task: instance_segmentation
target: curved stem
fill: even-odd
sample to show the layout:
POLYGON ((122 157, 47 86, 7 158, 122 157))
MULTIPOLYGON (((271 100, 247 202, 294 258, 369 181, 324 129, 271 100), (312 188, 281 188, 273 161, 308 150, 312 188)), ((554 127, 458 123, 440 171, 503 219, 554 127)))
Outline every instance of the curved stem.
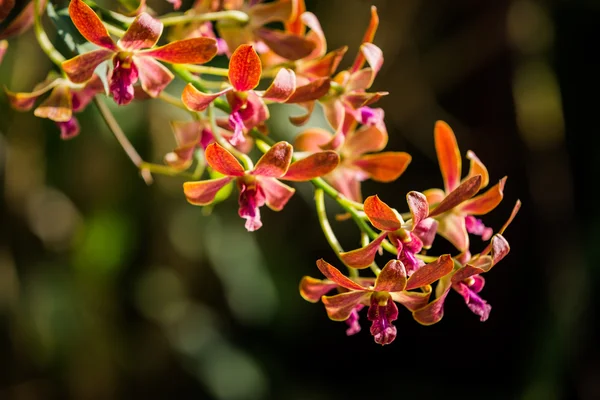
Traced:
MULTIPOLYGON (((330 246, 334 251, 342 263, 346 265, 340 255, 344 251, 339 242, 332 229, 327 216, 324 199, 324 190, 319 188, 315 190, 314 198, 318 217, 321 228, 330 246)), ((347 266, 349 271, 350 277, 354 278, 358 277, 358 270, 347 266)))
POLYGON ((184 110, 189 111, 187 107, 185 106, 181 100, 176 97, 169 94, 164 91, 163 91, 159 94, 158 98, 166 102, 167 103, 184 110))
POLYGON ((239 22, 244 24, 249 21, 249 15, 243 12, 236 10, 230 10, 226 11, 213 12, 198 14, 189 14, 169 15, 159 18, 165 27, 175 25, 191 22, 203 22, 219 20, 230 20, 239 22))
POLYGON ((49 39, 42 25, 40 15, 40 0, 34 0, 33 8, 34 12, 34 29, 35 35, 39 44, 41 48, 51 61, 55 64, 60 68, 62 63, 65 59, 61 53, 57 51, 49 39))
POLYGON ((229 71, 228 69, 216 67, 201 65, 184 64, 180 67, 187 69, 189 71, 196 73, 212 75, 226 77, 228 77, 229 71))

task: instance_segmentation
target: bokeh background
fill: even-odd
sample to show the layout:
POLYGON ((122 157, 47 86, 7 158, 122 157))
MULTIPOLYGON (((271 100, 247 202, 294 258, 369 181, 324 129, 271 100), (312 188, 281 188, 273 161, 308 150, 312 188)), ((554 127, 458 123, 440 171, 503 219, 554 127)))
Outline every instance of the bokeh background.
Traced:
MULTIPOLYGON (((369 5, 377 5, 381 21, 375 42, 384 50, 385 62, 374 88, 391 92, 379 103, 385 110, 390 138, 388 149, 408 151, 414 159, 406 173, 394 184, 364 184, 364 194, 378 193, 385 201, 402 208, 405 192, 441 186, 432 138, 433 122, 443 118, 454 128, 463 154, 470 148, 485 162, 494 181, 508 174, 505 200, 484 222, 498 229, 518 198, 524 202, 521 212, 506 233, 513 250, 489 275, 482 295, 494 307, 489 320, 481 324, 454 292, 447 298, 445 318, 436 326, 420 327, 403 308, 397 321, 398 337, 391 346, 380 347, 370 338, 366 319, 361 334, 347 338, 344 324, 329 321, 321 304, 309 304, 298 295, 297 284, 303 275, 319 276, 315 259, 336 260, 319 229, 309 185, 298 185, 298 193, 282 213, 263 212, 264 228, 251 235, 244 230, 233 197, 210 210, 188 205, 180 189, 184 179, 158 176, 147 186, 91 106, 80 117, 82 132, 78 138, 63 143, 53 123, 10 110, 2 93, 0 104, 0 399, 277 399, 304 400, 372 398, 559 400, 600 398, 597 305, 599 234, 600 215, 591 195, 599 179, 597 114, 600 64, 597 58, 600 5, 597 1, 473 0, 307 0, 308 9, 320 18, 331 50, 346 44, 351 48, 341 67, 349 66, 369 19, 369 5)), ((185 112, 152 100, 113 110, 123 128, 145 160, 157 162, 175 146, 168 120, 186 118, 185 112)), ((10 42, 9 52, 0 68, 0 83, 14 90, 30 90, 51 67, 30 33, 10 42)), ((271 136, 291 140, 297 131, 287 123, 286 115, 299 112, 292 106, 272 108, 271 136)), ((351 222, 332 223, 346 249, 357 245, 356 232, 351 222)), ((168 11, 166 1, 148 1, 157 11, 168 11)), ((173 84, 168 90, 176 95, 182 86, 173 84)), ((318 112, 311 124, 323 124, 318 112)), ((337 211, 334 204, 328 204, 331 216, 337 211)), ((449 250, 440 239, 439 251, 449 250)))

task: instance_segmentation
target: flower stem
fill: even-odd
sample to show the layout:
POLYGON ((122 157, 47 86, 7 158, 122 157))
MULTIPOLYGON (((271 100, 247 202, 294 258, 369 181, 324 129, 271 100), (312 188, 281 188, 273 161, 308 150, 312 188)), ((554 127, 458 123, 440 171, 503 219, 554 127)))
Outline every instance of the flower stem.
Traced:
POLYGON ((158 98, 166 102, 167 103, 184 110, 189 111, 185 106, 181 100, 169 94, 164 91, 163 91, 159 94, 158 98))
POLYGON ((327 216, 324 199, 324 190, 319 188, 315 190, 315 203, 320 225, 325 236, 330 246, 334 251, 342 263, 348 267, 350 277, 354 278, 358 277, 358 270, 347 266, 339 254, 344 252, 344 251, 339 242, 332 229, 327 216))
POLYGON ((103 101, 99 95, 94 97, 94 102, 105 122, 117 140, 132 162, 141 172, 142 177, 147 184, 151 184, 153 180, 149 170, 139 154, 128 139, 116 120, 106 104, 103 101))
POLYGON ((61 53, 57 51, 49 39, 42 25, 40 15, 40 0, 34 0, 34 29, 35 35, 39 44, 41 48, 51 61, 55 64, 60 68, 62 63, 65 59, 61 53))
MULTIPOLYGON (((362 232, 361 233, 361 244, 363 247, 368 245, 370 240, 368 235, 366 233, 362 232)), ((381 269, 380 269, 375 261, 373 261, 370 266, 370 268, 376 276, 379 276, 381 269)))
POLYGON ((169 15, 159 18, 165 27, 175 25, 191 22, 203 22, 219 20, 230 20, 239 22, 243 24, 247 23, 249 20, 248 14, 237 10, 229 10, 227 11, 212 12, 199 14, 191 14, 193 13, 169 15))
POLYGON ((181 66, 191 72, 203 74, 213 75, 217 76, 228 77, 229 70, 224 68, 214 67, 210 66, 200 65, 185 64, 181 66))

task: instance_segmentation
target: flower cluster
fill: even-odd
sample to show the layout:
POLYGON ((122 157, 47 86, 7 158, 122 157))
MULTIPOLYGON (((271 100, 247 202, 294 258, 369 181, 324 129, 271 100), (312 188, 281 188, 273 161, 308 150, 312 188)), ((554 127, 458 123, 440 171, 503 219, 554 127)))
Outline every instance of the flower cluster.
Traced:
MULTIPOLYGON (((374 42, 379 22, 376 7, 372 7, 369 23, 350 68, 339 70, 348 47, 330 50, 317 16, 307 11, 303 0, 196 0, 188 11, 158 16, 143 1, 130 2, 126 16, 83 0, 70 0, 68 14, 78 37, 60 24, 65 22, 50 16, 71 54, 59 53, 45 34, 41 19, 46 9, 54 11, 53 1, 34 0, 15 17, 11 12, 15 1, 0 2, 0 22, 13 15, 0 33, 0 63, 8 47, 7 39, 33 26, 40 46, 55 64, 55 70, 30 92, 5 91, 13 108, 24 111, 34 108, 34 116, 55 120, 64 140, 77 136, 81 129, 75 115, 94 100, 107 123, 145 178, 152 173, 189 177, 182 194, 192 205, 209 206, 228 194, 235 183, 238 195, 239 214, 249 232, 262 228, 261 206, 280 212, 291 199, 296 189, 280 181, 309 182, 315 187, 316 206, 323 232, 348 274, 320 258, 316 264, 325 279, 303 277, 299 292, 308 302, 322 302, 330 319, 347 323, 348 336, 360 331, 360 311, 366 307, 374 341, 385 346, 397 337, 398 302, 411 312, 416 321, 427 326, 442 319, 444 301, 451 289, 461 295, 469 309, 485 322, 492 307, 479 296, 485 283, 483 276, 510 251, 503 233, 521 207, 518 201, 506 224, 495 231, 481 219, 502 202, 506 176, 486 190, 490 181, 488 170, 471 150, 465 154, 470 163, 468 174, 462 178, 462 158, 452 129, 442 120, 434 124, 434 140, 444 188, 407 192, 404 214, 375 195, 364 197, 360 185, 366 179, 389 184, 402 176, 412 160, 406 152, 386 151, 388 139, 384 110, 374 105, 388 92, 370 90, 384 62, 383 52, 374 42), (193 118, 187 121, 171 121, 177 147, 164 156, 164 165, 143 162, 103 102, 110 97, 119 107, 153 98, 188 111, 193 118), (322 107, 328 126, 305 128, 291 143, 272 140, 268 127, 270 103, 296 104, 304 113, 290 117, 291 125, 306 126, 316 106, 322 107), (330 226, 323 200, 324 193, 336 201, 359 229, 363 247, 344 252, 330 226), (430 251, 438 234, 456 248, 455 254, 430 255, 430 251), (472 251, 469 235, 479 236, 486 245, 480 252, 472 251), (186 84, 177 96, 167 92, 174 78, 186 84), (224 59, 227 69, 207 64, 215 57, 224 59), (378 268, 377 258, 386 257, 384 268, 378 268), (254 149, 264 154, 253 163, 254 149)), ((179 0, 167 0, 176 11, 183 5, 179 0)))

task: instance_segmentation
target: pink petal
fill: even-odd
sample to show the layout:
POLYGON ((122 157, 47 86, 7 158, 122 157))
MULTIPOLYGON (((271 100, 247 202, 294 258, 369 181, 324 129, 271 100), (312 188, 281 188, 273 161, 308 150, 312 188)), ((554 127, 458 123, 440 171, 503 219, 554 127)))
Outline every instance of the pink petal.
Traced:
POLYGON ((212 143, 207 148, 205 152, 205 157, 207 162, 213 169, 222 174, 228 176, 233 176, 238 177, 243 176, 245 172, 243 167, 235 157, 228 151, 216 143, 212 143))
POLYGON ((392 182, 401 176, 411 162, 412 158, 408 153, 402 152, 384 152, 380 153, 364 155, 352 163, 369 174, 370 178, 379 182, 392 182))
POLYGON ((295 61, 306 57, 310 55, 316 47, 315 43, 310 40, 303 37, 272 29, 262 27, 254 30, 254 34, 272 50, 276 54, 290 61, 295 61))
POLYGON ((80 126, 77 119, 75 117, 71 117, 71 119, 67 121, 57 122, 56 123, 59 128, 61 132, 60 138, 63 140, 69 140, 77 136, 80 132, 80 126))
POLYGON ((163 30, 163 24, 159 21, 148 14, 144 12, 135 18, 123 36, 118 42, 118 45, 122 50, 133 51, 153 47, 158 42, 163 30))
POLYGON ((113 57, 115 53, 111 50, 99 49, 86 53, 85 53, 63 62, 62 65, 63 70, 71 81, 75 83, 82 83, 92 78, 94 71, 99 64, 113 57))
POLYGON ((39 96, 40 96, 59 85, 61 81, 58 79, 48 79, 35 87, 33 92, 29 93, 23 92, 13 92, 5 88, 5 92, 8 98, 11 107, 17 110, 22 111, 27 111, 31 109, 34 105, 39 96))
POLYGON ((292 70, 285 68, 281 68, 271 84, 261 95, 264 99, 280 103, 287 101, 295 91, 296 85, 296 78, 295 74, 292 70))
POLYGON ((337 168, 331 173, 323 178, 344 196, 349 199, 358 202, 362 202, 362 198, 360 184, 360 177, 355 169, 346 168, 342 165, 337 168))
POLYGON ((228 92, 232 90, 229 88, 225 89, 219 92, 211 93, 205 93, 201 92, 197 89, 190 83, 186 85, 182 93, 182 100, 187 108, 193 111, 204 111, 215 99, 228 92))
POLYGON ((260 182, 260 186, 266 198, 266 205, 271 209, 275 211, 281 211, 293 195, 296 190, 280 182, 276 178, 261 177, 259 181, 260 182))
POLYGON ((431 248, 433 242, 439 225, 438 221, 432 218, 427 218, 418 223, 412 232, 422 241, 424 250, 431 248))
POLYGON ((295 150, 302 151, 317 152, 322 150, 322 146, 326 145, 330 141, 332 137, 331 133, 321 128, 310 128, 298 135, 294 143, 295 150))
POLYGON ((448 124, 442 121, 437 121, 435 125, 434 134, 435 146, 440 167, 445 187, 446 193, 450 193, 459 185, 462 168, 462 163, 460 153, 454 133, 448 124))
POLYGON ((305 58, 310 59, 323 56, 326 52, 327 46, 325 35, 319 22, 317 18, 313 13, 309 12, 304 12, 301 16, 302 22, 311 29, 306 38, 315 44, 314 50, 305 58))
POLYGON ((330 125, 335 132, 339 132, 344 122, 345 114, 345 110, 342 102, 339 99, 335 98, 329 101, 321 102, 325 116, 330 125))
POLYGON ((317 262, 317 266, 322 273, 326 277, 330 280, 347 289, 353 290, 362 291, 366 290, 366 288, 348 278, 344 275, 336 268, 322 259, 318 259, 317 262))
POLYGON ((503 191, 507 177, 504 177, 495 185, 483 194, 477 196, 468 200, 461 204, 459 208, 460 212, 471 215, 481 215, 486 214, 494 209, 503 199, 503 191))
POLYGON ((0 40, 0 65, 7 50, 8 46, 8 42, 5 40, 0 40))
POLYGON ((382 243, 386 236, 386 233, 383 233, 367 245, 361 248, 347 252, 339 253, 339 256, 346 265, 350 267, 360 269, 369 267, 373 262, 378 251, 382 243))
POLYGON ((101 80, 97 75, 93 75, 92 77, 85 85, 82 89, 71 90, 73 107, 73 112, 79 112, 85 109, 89 103, 93 100, 96 95, 104 92, 104 85, 101 80))
MULTIPOLYGON (((372 42, 375 36, 379 23, 379 19, 376 7, 372 5, 371 10, 371 17, 369 25, 363 37, 362 43, 368 43, 372 42)), ((351 69, 351 72, 355 72, 359 70, 363 67, 365 60, 364 54, 361 52, 359 52, 355 60, 351 69)))
POLYGON ((482 175, 482 180, 480 189, 486 187, 489 182, 489 174, 485 166, 471 150, 468 150, 466 156, 466 158, 470 160, 470 168, 468 173, 467 178, 477 175, 482 175))
POLYGON ((67 86, 59 85, 53 89, 49 97, 34 110, 34 115, 41 118, 47 118, 57 122, 69 122, 72 118, 72 106, 70 89, 67 86))
POLYGON ((360 50, 364 56, 371 68, 370 80, 366 88, 369 88, 372 84, 376 76, 380 70, 384 62, 382 50, 377 46, 371 43, 365 43, 361 45, 360 50))
POLYGON ((73 23, 85 39, 99 46, 116 52, 118 49, 102 22, 91 8, 81 0, 72 0, 69 6, 69 14, 73 23))
POLYGON ((339 286, 332 281, 326 280, 321 280, 307 276, 304 276, 300 283, 300 295, 306 300, 310 302, 315 303, 319 301, 321 297, 337 287, 339 286))
POLYGON ((340 161, 339 155, 333 151, 322 151, 309 156, 291 164, 283 178, 283 179, 293 181, 307 181, 327 174, 335 169, 338 165, 340 161))
POLYGON ((224 177, 222 178, 193 182, 185 182, 183 187, 185 196, 190 203, 194 205, 208 205, 214 200, 219 190, 228 184, 234 178, 230 177, 224 177))
POLYGON ((229 80, 236 91, 242 92, 251 90, 258 86, 262 72, 261 62, 259 56, 251 45, 244 44, 238 47, 232 55, 229 64, 229 80))
POLYGON ((425 265, 413 273, 406 284, 406 291, 428 285, 436 281, 452 272, 454 265, 451 255, 446 254, 441 256, 435 261, 425 265))
POLYGON ((329 77, 323 77, 325 78, 316 79, 305 85, 299 86, 296 89, 294 93, 285 103, 304 103, 310 101, 319 99, 327 94, 330 88, 331 82, 329 77))
POLYGON ((152 97, 157 97, 172 80, 173 80, 174 76, 164 65, 149 57, 135 56, 134 61, 138 68, 139 80, 144 91, 152 97))
POLYGON ((147 56, 152 57, 165 62, 176 64, 203 64, 213 59, 218 51, 217 40, 206 37, 198 37, 183 40, 175 41, 163 46, 141 52, 139 53, 147 56))
POLYGON ((377 195, 367 197, 364 203, 364 211, 372 224, 376 228, 383 231, 392 232, 401 228, 401 222, 396 212, 385 203, 379 199, 377 195))
POLYGON ((449 194, 439 203, 437 207, 430 212, 428 216, 433 217, 442 214, 454 208, 466 200, 471 198, 479 189, 481 181, 481 176, 477 175, 465 181, 453 191, 449 194))
POLYGON ((459 269, 452 275, 451 282, 454 284, 461 282, 472 276, 480 274, 486 271, 482 269, 468 264, 463 267, 459 269))
POLYGON ((491 251, 493 263, 495 265, 500 261, 509 253, 510 249, 509 243, 507 241, 502 235, 498 234, 492 237, 492 253, 491 251))
POLYGON ((411 230, 412 230, 423 220, 428 216, 429 208, 428 204, 427 199, 424 194, 415 191, 411 191, 406 195, 407 201, 410 211, 412 217, 411 230))
POLYGON ((407 281, 407 274, 403 263, 398 260, 390 260, 384 267, 377 278, 374 288, 375 291, 395 292, 399 292, 405 289, 407 281))
POLYGON ((386 131, 376 126, 364 126, 356 131, 352 131, 347 134, 343 149, 344 154, 350 156, 359 156, 366 153, 380 151, 384 149, 388 141, 388 135, 386 131))
POLYGON ((290 166, 293 150, 293 146, 286 142, 282 141, 272 146, 269 151, 262 156, 251 173, 252 175, 277 178, 284 176, 290 166))
POLYGON ((331 320, 338 321, 344 321, 349 317, 355 307, 367 300, 371 296, 371 292, 361 291, 354 291, 331 296, 323 296, 322 301, 325 306, 328 316, 331 320))
POLYGON ((466 228, 464 215, 458 215, 453 213, 449 213, 440 218, 437 233, 446 239, 456 247, 461 253, 469 249, 469 237, 466 228))

